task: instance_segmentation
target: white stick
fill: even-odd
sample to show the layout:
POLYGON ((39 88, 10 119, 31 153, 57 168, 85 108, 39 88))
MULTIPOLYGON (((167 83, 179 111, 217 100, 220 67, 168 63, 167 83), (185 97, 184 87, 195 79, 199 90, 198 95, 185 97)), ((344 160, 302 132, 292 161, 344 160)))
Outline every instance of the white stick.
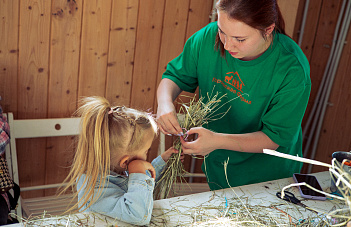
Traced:
POLYGON ((332 165, 317 161, 309 159, 296 156, 294 156, 287 154, 281 153, 274 150, 267 149, 263 149, 263 153, 271 155, 276 156, 293 160, 310 164, 323 166, 331 169, 332 165))

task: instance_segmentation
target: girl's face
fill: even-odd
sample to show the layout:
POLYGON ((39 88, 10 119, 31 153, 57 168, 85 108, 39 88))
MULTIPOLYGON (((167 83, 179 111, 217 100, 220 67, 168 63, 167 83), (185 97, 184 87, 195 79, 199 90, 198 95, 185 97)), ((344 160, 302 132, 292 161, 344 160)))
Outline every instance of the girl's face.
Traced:
POLYGON ((232 57, 246 61, 255 59, 259 57, 269 47, 270 43, 263 38, 260 31, 251 27, 245 23, 229 18, 227 14, 222 11, 218 11, 218 30, 220 39, 223 44, 225 49, 230 53, 232 57))

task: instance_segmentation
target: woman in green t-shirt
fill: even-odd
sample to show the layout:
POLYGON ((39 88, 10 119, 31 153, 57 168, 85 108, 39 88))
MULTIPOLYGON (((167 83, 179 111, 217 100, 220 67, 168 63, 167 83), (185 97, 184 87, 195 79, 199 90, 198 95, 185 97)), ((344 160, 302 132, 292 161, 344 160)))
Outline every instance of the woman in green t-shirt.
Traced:
POLYGON ((285 34, 283 19, 276 1, 272 0, 219 0, 216 5, 218 13, 218 21, 209 24, 189 38, 185 45, 182 53, 168 64, 157 91, 158 105, 157 117, 160 129, 163 133, 176 135, 182 132, 176 117, 175 107, 173 102, 182 91, 194 92, 198 86, 200 95, 205 98, 209 93, 218 92, 225 95, 231 107, 228 113, 220 119, 198 128, 189 129, 188 134, 198 134, 197 140, 190 142, 182 141, 182 147, 185 154, 201 155, 205 157, 202 168, 206 175, 209 185, 212 190, 272 180, 287 177, 291 177, 293 173, 301 171, 302 163, 263 154, 263 149, 272 149, 288 154, 302 156, 302 142, 301 123, 308 101, 311 87, 309 63, 302 51, 294 41, 285 34), (226 176, 223 163, 229 160, 226 170, 226 176))

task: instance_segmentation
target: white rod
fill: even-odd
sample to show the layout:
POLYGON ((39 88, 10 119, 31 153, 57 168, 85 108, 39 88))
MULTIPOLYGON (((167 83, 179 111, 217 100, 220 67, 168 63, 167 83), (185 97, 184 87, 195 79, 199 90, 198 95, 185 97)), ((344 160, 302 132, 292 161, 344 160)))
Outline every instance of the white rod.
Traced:
POLYGON ((278 152, 274 150, 267 149, 263 149, 263 153, 275 156, 284 158, 293 160, 310 164, 318 165, 323 166, 331 169, 332 165, 325 163, 309 159, 300 157, 287 154, 278 152))
POLYGON ((304 31, 306 22, 308 9, 309 5, 309 0, 306 0, 304 9, 303 18, 301 24, 300 32, 298 40, 298 45, 301 47, 302 42, 303 38, 304 31))

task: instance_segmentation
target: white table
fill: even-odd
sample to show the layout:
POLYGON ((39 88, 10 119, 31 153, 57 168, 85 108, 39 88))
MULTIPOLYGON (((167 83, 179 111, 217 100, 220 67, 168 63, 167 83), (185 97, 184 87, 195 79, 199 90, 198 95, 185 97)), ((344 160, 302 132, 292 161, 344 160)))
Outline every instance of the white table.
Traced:
MULTIPOLYGON (((279 221, 278 225, 287 225, 291 221, 295 222, 310 217, 318 217, 317 214, 300 206, 292 204, 278 198, 275 194, 286 186, 295 182, 291 178, 277 180, 255 184, 202 193, 156 201, 154 203, 154 208, 153 217, 151 225, 158 226, 159 218, 166 222, 166 226, 172 226, 181 225, 181 226, 194 224, 195 220, 209 223, 209 214, 213 214, 212 221, 224 216, 225 212, 242 212, 251 215, 248 219, 259 221, 260 217, 269 216, 279 221), (208 206, 215 206, 218 208, 209 211, 208 206), (167 216, 162 214, 167 212, 167 216), (259 214, 256 213, 259 209, 259 214), (240 207, 237 209, 234 207, 240 207)), ((333 209, 346 207, 344 202, 335 199, 323 201, 313 200, 304 200, 300 195, 296 187, 292 187, 287 190, 291 192, 298 198, 301 199, 302 203, 322 213, 327 213, 333 209)), ((329 171, 314 174, 320 183, 324 191, 328 192, 331 182, 329 171)), ((325 217, 325 215, 319 215, 325 217)))
MULTIPOLYGON (((302 207, 284 201, 276 197, 276 193, 286 186, 294 182, 292 178, 287 178, 278 180, 243 186, 189 195, 154 201, 154 206, 153 215, 150 226, 186 226, 190 225, 197 226, 203 226, 204 223, 221 220, 227 221, 224 216, 230 214, 235 216, 236 212, 242 215, 248 215, 248 219, 255 221, 260 221, 260 218, 268 219, 269 217, 277 222, 276 224, 282 226, 287 226, 292 222, 296 223, 297 221, 308 218, 318 218, 317 214, 302 207)), ((70 216, 69 226, 74 226, 74 219, 91 226, 109 226, 113 225, 124 226, 133 226, 101 215, 89 213, 83 213, 70 216)), ((296 197, 302 200, 302 203, 321 212, 319 215, 325 217, 322 213, 327 213, 333 209, 346 207, 344 202, 335 199, 323 201, 313 200, 304 200, 300 195, 297 188, 295 187, 289 189, 296 197)), ((314 174, 321 184, 324 191, 329 191, 331 181, 329 172, 322 172, 314 174)), ((69 222, 67 217, 59 219, 44 219, 38 226, 60 221, 61 225, 69 222)), ((24 226, 19 224, 10 226, 24 226)))

